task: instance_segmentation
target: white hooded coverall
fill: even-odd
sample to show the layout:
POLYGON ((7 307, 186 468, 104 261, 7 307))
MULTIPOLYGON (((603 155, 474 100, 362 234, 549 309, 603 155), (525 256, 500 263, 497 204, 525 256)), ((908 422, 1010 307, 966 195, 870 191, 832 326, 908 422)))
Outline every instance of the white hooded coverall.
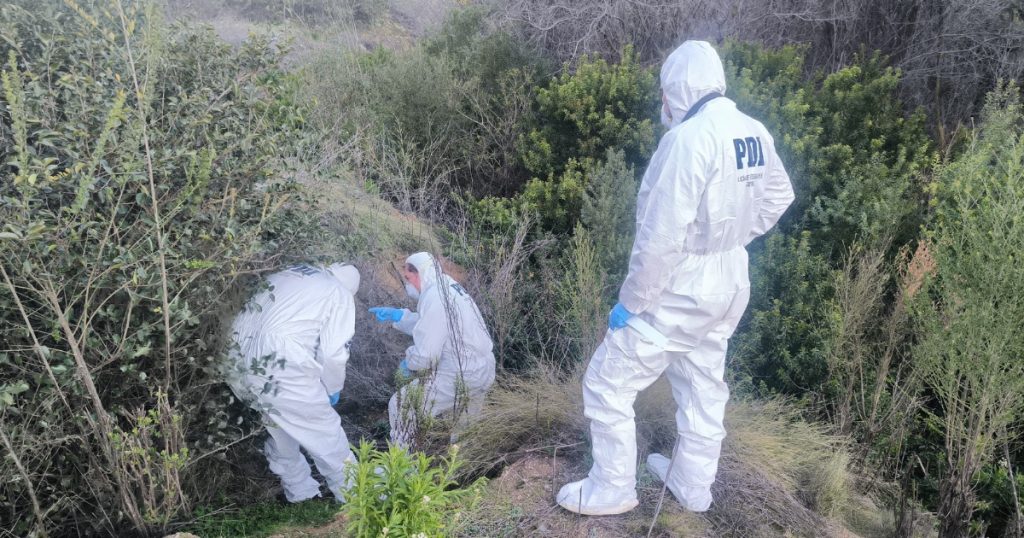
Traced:
POLYGON ((620 289, 619 300, 624 307, 667 337, 665 349, 648 342, 630 327, 609 331, 591 359, 583 381, 585 416, 590 419, 594 463, 586 479, 564 486, 556 499, 567 510, 594 515, 620 513, 637 506, 635 484, 637 457, 633 404, 638 393, 667 371, 676 404, 678 439, 670 476, 666 476, 668 459, 653 454, 648 462, 683 506, 694 511, 708 510, 724 432, 723 417, 729 392, 723 377, 727 345, 749 300, 747 244, 772 228, 795 197, 789 178, 775 150, 773 139, 762 124, 739 111, 730 99, 709 94, 725 92, 724 70, 716 52, 707 42, 687 41, 670 55, 661 69, 660 79, 671 121, 647 168, 638 194, 636 232, 627 276, 620 289))
POLYGON ((299 265, 268 276, 269 287, 253 297, 234 321, 233 330, 238 349, 233 351, 234 371, 227 379, 237 396, 262 412, 269 436, 265 444, 265 453, 271 470, 280 477, 288 502, 299 502, 319 495, 319 483, 312 477, 310 467, 299 449, 304 447, 332 492, 340 501, 345 487, 345 465, 354 459, 338 415, 329 403, 329 396, 342 390, 355 318, 353 293, 358 289, 359 275, 353 266, 336 264, 326 268, 299 265))
POLYGON ((417 269, 421 282, 416 313, 404 308, 402 319, 392 325, 397 329, 413 337, 413 345, 407 348, 405 357, 409 371, 429 374, 402 387, 389 401, 389 418, 392 442, 408 447, 415 438, 417 415, 434 417, 449 412, 461 419, 478 415, 487 392, 495 378, 495 358, 492 352, 493 344, 477 305, 462 286, 440 270, 430 253, 421 252, 412 255, 405 261, 417 269))

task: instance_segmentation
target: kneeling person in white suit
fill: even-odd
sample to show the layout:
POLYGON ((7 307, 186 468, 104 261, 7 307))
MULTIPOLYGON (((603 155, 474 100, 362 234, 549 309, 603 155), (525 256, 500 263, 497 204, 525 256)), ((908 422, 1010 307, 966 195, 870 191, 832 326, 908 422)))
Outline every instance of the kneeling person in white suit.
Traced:
POLYGON ((233 322, 234 340, 238 347, 233 353, 234 370, 227 379, 237 396, 262 412, 269 436, 265 444, 265 453, 271 470, 281 479, 286 499, 293 503, 319 496, 321 489, 299 447, 306 450, 337 500, 341 500, 346 485, 345 468, 354 458, 338 415, 333 408, 344 385, 350 342, 354 334, 354 298, 360 279, 358 271, 352 265, 334 264, 327 267, 299 265, 271 275, 267 279, 269 287, 253 297, 233 322))
POLYGON ((395 328, 413 337, 413 345, 408 347, 399 368, 404 375, 424 374, 399 390, 389 401, 389 416, 392 442, 407 447, 413 442, 417 428, 417 416, 435 417, 449 412, 460 421, 479 414, 484 398, 495 377, 495 359, 492 352, 493 344, 477 305, 461 285, 441 271, 434 258, 428 252, 412 254, 406 261, 403 271, 407 293, 417 301, 417 311, 387 307, 370 308, 379 322, 391 322, 395 328))
POLYGON ((762 124, 739 111, 734 102, 724 97, 725 73, 716 51, 706 42, 687 41, 669 56, 659 73, 663 98, 662 118, 669 130, 661 139, 645 173, 637 196, 636 233, 627 275, 609 319, 609 330, 590 362, 583 381, 585 416, 590 419, 594 463, 586 479, 565 485, 555 499, 566 510, 591 515, 618 514, 636 507, 636 443, 633 405, 638 392, 652 383, 666 371, 677 406, 676 418, 678 437, 672 466, 668 457, 652 453, 647 464, 686 509, 699 512, 709 509, 724 430, 723 418, 729 391, 723 379, 727 345, 750 299, 746 244, 771 229, 795 197, 788 177, 774 147, 773 139, 762 124), (630 325, 643 321, 666 338, 659 346, 630 325))

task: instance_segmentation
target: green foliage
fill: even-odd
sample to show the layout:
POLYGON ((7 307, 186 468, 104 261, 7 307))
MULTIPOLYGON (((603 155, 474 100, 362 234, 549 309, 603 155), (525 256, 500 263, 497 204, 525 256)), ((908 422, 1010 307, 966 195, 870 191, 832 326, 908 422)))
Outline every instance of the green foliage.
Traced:
POLYGON ((733 374, 742 385, 761 393, 780 392, 802 396, 813 391, 825 381, 828 370, 827 355, 831 341, 830 324, 823 321, 836 314, 829 300, 832 293, 832 274, 827 262, 822 256, 813 252, 808 231, 797 239, 780 234, 772 234, 765 243, 763 251, 751 271, 751 305, 744 323, 729 343, 733 353, 733 374))
POLYGON ((987 99, 980 128, 967 152, 938 171, 936 217, 926 236, 934 266, 915 302, 913 312, 921 334, 913 351, 914 363, 927 388, 935 395, 939 408, 934 410, 946 447, 943 478, 939 493, 939 509, 943 516, 941 536, 958 536, 974 509, 974 481, 983 464, 991 462, 995 450, 1007 430, 1019 424, 1024 408, 1020 395, 1024 388, 1024 340, 1019 322, 1024 318, 1024 294, 1020 290, 1024 269, 1019 258, 1024 249, 1024 128, 1019 91, 1014 85, 995 90, 987 99))
POLYGON ((278 178, 287 171, 280 164, 301 137, 304 113, 295 101, 293 80, 277 69, 283 51, 256 37, 236 49, 220 41, 211 29, 161 25, 152 6, 114 2, 98 5, 49 0, 7 2, 0 9, 0 54, 5 60, 0 108, 0 296, 0 375, 4 405, 0 418, 23 464, 24 472, 3 466, 0 476, 0 509, 4 527, 22 535, 27 521, 58 534, 66 529, 103 534, 162 530, 210 493, 211 480, 196 482, 214 458, 203 458, 243 433, 228 418, 226 389, 216 385, 223 346, 221 324, 233 314, 232 295, 248 286, 249 276, 303 251, 317 232, 294 185, 278 178), (60 507, 44 514, 33 511, 32 493, 44 507, 60 507))
POLYGON ((567 67, 545 88, 537 92, 538 126, 521 141, 522 159, 529 171, 538 177, 557 178, 572 159, 579 161, 603 159, 609 147, 624 150, 627 163, 633 165, 644 164, 655 146, 653 116, 657 110, 658 96, 655 78, 651 71, 641 66, 631 47, 627 46, 619 63, 611 65, 599 57, 583 57, 573 73, 567 67))
POLYGON ((254 504, 233 510, 217 510, 205 507, 198 508, 193 515, 196 521, 187 531, 203 538, 231 538, 244 536, 254 538, 275 535, 288 528, 321 526, 331 522, 340 513, 341 507, 333 498, 327 500, 315 499, 293 504, 267 503, 254 504))
POLYGON ((570 159, 558 177, 550 177, 546 180, 532 179, 528 182, 518 200, 524 210, 537 214, 544 229, 560 233, 564 233, 575 226, 579 219, 590 169, 596 164, 593 160, 581 162, 574 159, 570 159))
POLYGON ((355 158, 368 178, 402 209, 428 214, 438 205, 446 204, 452 191, 479 195, 511 193, 520 187, 525 177, 516 153, 516 141, 529 126, 535 81, 541 76, 543 61, 530 48, 507 34, 488 27, 480 10, 455 11, 438 33, 411 49, 398 52, 382 49, 370 53, 324 54, 304 70, 307 96, 316 101, 314 120, 325 136, 356 145, 355 158), (413 194, 426 190, 435 193, 426 200, 413 194))
POLYGON ((591 171, 582 203, 580 221, 590 233, 602 272, 609 283, 621 282, 625 276, 635 231, 635 223, 637 184, 634 169, 626 164, 624 151, 608 149, 606 160, 591 171))
POLYGON ((478 6, 452 11, 439 31, 424 40, 422 47, 426 54, 433 57, 446 57, 452 60, 461 78, 478 80, 478 91, 485 95, 497 95, 500 91, 500 79, 512 70, 524 71, 538 79, 549 70, 546 60, 540 54, 512 35, 504 31, 491 29, 487 18, 488 12, 478 6))
POLYGON ((519 304, 529 304, 535 307, 516 318, 518 323, 529 328, 520 331, 525 342, 505 342, 523 351, 523 356, 544 356, 561 365, 571 367, 589 358, 603 333, 605 316, 612 303, 611 295, 625 273, 634 232, 636 187, 635 170, 627 164, 622 150, 608 149, 604 161, 588 161, 584 166, 571 161, 560 182, 554 183, 532 180, 522 194, 512 199, 489 197, 468 204, 471 222, 498 237, 512 229, 515 222, 523 216, 541 215, 547 217, 540 227, 557 231, 564 227, 574 226, 574 235, 556 240, 559 247, 542 253, 551 257, 535 256, 531 297, 524 297, 519 304), (559 314, 555 323, 549 317, 532 314, 545 308, 554 308, 559 314))
POLYGON ((566 358, 571 360, 562 366, 569 370, 588 360, 598 345, 605 331, 605 316, 609 308, 606 298, 605 289, 608 283, 606 276, 601 269, 601 252, 595 248, 593 235, 579 223, 571 239, 563 262, 564 266, 561 279, 552 290, 557 297, 558 311, 557 319, 563 320, 564 326, 559 329, 567 343, 566 358))
POLYGON ((1020 473, 1019 468, 1009 460, 997 458, 997 460, 983 466, 976 477, 978 492, 985 492, 985 498, 979 500, 976 507, 975 518, 988 524, 988 535, 997 536, 1012 536, 1016 529, 1016 525, 1024 525, 1024 522, 1017 520, 1016 512, 1019 506, 1019 497, 1024 491, 1024 477, 1020 473))
POLYGON ((808 80, 804 72, 804 49, 795 46, 768 51, 753 44, 727 43, 722 50, 729 91, 739 107, 764 122, 775 137, 776 146, 794 184, 797 200, 765 242, 755 242, 751 249, 752 295, 747 315, 734 340, 733 355, 742 378, 762 390, 799 394, 822 391, 828 370, 826 359, 836 346, 838 310, 834 300, 832 269, 838 267, 856 243, 869 249, 888 248, 887 260, 913 240, 924 216, 922 173, 933 165, 936 157, 920 112, 905 117, 897 92, 900 75, 878 55, 856 57, 853 64, 828 75, 819 74, 808 80))
POLYGON ((836 236, 832 243, 849 247, 855 238, 873 245, 891 236, 899 246, 913 239, 922 220, 920 198, 922 183, 918 179, 922 172, 931 168, 936 158, 932 143, 925 130, 925 115, 919 110, 907 117, 898 98, 899 72, 886 64, 885 59, 877 54, 870 56, 858 56, 853 65, 826 76, 812 103, 812 113, 820 119, 821 131, 820 163, 812 175, 810 188, 816 197, 807 222, 827 235, 836 236))
POLYGON ((858 55, 850 66, 807 82, 803 72, 803 49, 789 46, 772 52, 751 44, 727 43, 722 51, 730 94, 740 107, 764 122, 775 137, 776 145, 792 179, 797 199, 779 227, 786 232, 796 226, 813 231, 816 250, 837 261, 858 240, 870 247, 891 239, 897 247, 911 241, 921 221, 922 184, 918 179, 922 172, 931 168, 937 156, 925 129, 925 118, 920 111, 906 117, 898 95, 899 72, 888 66, 881 55, 858 55))
POLYGON ((457 445, 453 446, 448 456, 436 467, 433 458, 420 453, 413 455, 401 448, 393 445, 386 451, 375 450, 372 445, 363 441, 355 452, 359 464, 350 467, 351 488, 346 492, 346 502, 342 510, 348 517, 348 531, 353 537, 366 538, 382 536, 410 538, 447 536, 447 530, 457 524, 465 511, 471 510, 479 497, 486 480, 480 478, 465 488, 456 487, 455 477, 460 465, 457 445))

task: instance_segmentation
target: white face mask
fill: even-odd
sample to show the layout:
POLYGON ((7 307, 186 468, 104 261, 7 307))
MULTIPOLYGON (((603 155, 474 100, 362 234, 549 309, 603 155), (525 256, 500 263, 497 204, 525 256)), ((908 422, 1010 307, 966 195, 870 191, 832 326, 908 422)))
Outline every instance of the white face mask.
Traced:
POLYGON ((661 124, 667 128, 671 128, 672 124, 672 118, 668 110, 667 106, 663 104, 661 108, 661 114, 660 118, 661 124))
POLYGON ((420 293, 411 283, 405 282, 404 286, 408 296, 414 299, 418 299, 420 294, 420 293))

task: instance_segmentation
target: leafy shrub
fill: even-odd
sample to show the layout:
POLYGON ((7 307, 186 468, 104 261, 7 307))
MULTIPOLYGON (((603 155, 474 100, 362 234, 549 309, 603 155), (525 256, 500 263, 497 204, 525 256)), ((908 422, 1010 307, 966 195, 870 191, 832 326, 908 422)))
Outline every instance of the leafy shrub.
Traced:
POLYGON ((230 318, 233 295, 248 284, 247 275, 272 266, 305 247, 315 231, 293 186, 280 180, 279 154, 288 151, 302 117, 287 79, 276 70, 282 51, 256 37, 235 51, 208 29, 167 28, 136 4, 96 6, 54 1, 10 1, 0 8, 0 54, 4 59, 0 106, 0 296, 0 416, 7 451, 19 464, 0 470, 0 509, 5 530, 17 534, 37 531, 117 534, 165 529, 209 496, 216 481, 212 457, 241 432, 228 413, 229 395, 218 382, 217 365, 223 349, 221 320, 230 318))
POLYGON ((1024 298, 1019 285, 1024 279, 1024 270, 1018 256, 1024 251, 1024 133, 1024 121, 1018 88, 1009 85, 992 93, 987 100, 980 127, 966 153, 939 170, 935 187, 938 199, 935 222, 926 235, 934 267, 916 298, 913 313, 921 334, 913 352, 915 367, 938 404, 931 412, 945 444, 938 503, 942 519, 940 537, 966 536, 976 494, 974 483, 984 464, 992 462, 999 444, 1007 442, 1006 433, 1020 422, 1024 409, 1020 395, 1024 388, 1024 340, 1019 325, 1024 316, 1024 298))
POLYGON ((803 395, 818 388, 825 381, 828 370, 827 354, 832 340, 831 325, 825 321, 834 314, 829 302, 832 292, 831 271, 825 259, 811 250, 810 233, 805 232, 797 239, 780 234, 772 234, 765 243, 764 249, 751 270, 751 301, 744 322, 731 341, 733 373, 742 384, 760 393, 780 392, 795 395, 803 395))
POLYGON ((920 201, 924 184, 918 177, 935 164, 934 144, 926 133, 924 113, 919 110, 906 117, 898 96, 900 72, 886 65, 885 59, 877 54, 856 56, 852 65, 825 77, 812 102, 812 112, 821 122, 820 161, 810 180, 814 201, 807 224, 824 236, 830 236, 834 252, 841 252, 836 246, 851 247, 856 239, 873 246, 889 237, 898 245, 903 245, 915 238, 923 215, 920 201))
POLYGON ((601 270, 609 284, 615 285, 624 279, 635 232, 637 183, 635 170, 626 164, 624 151, 609 149, 605 160, 591 171, 582 201, 580 223, 591 233, 601 270))
MULTIPOLYGON (((752 294, 749 309, 732 345, 734 361, 742 379, 756 389, 799 395, 824 392, 831 355, 833 371, 844 370, 835 354, 842 312, 835 301, 835 271, 857 245, 872 251, 883 248, 885 265, 891 272, 897 252, 911 244, 923 219, 924 173, 933 166, 936 157, 920 112, 905 117, 898 96, 899 73, 877 55, 856 57, 853 64, 828 75, 818 74, 809 79, 804 73, 804 49, 792 46, 770 51, 754 45, 729 42, 722 49, 729 90, 739 107, 762 120, 774 135, 781 156, 793 181, 797 198, 774 232, 751 246, 752 294)), ((879 295, 869 299, 885 312, 893 296, 891 283, 878 289, 879 295)))
POLYGON ((776 145, 793 181, 797 199, 783 219, 779 229, 789 232, 794 226, 812 231, 815 250, 837 261, 858 240, 870 248, 882 241, 892 240, 896 248, 910 242, 921 221, 920 202, 924 184, 917 178, 934 164, 936 157, 920 111, 905 117, 898 95, 899 72, 886 65, 884 57, 857 55, 851 65, 828 75, 818 74, 809 81, 804 74, 804 48, 786 47, 774 51, 753 45, 728 42, 722 50, 729 91, 739 106, 765 123, 776 139, 776 145))
POLYGON ((562 73, 537 93, 538 124, 521 142, 522 159, 527 169, 536 176, 552 181, 570 167, 571 161, 583 162, 603 159, 608 148, 623 150, 627 163, 634 166, 645 164, 655 146, 653 118, 658 109, 657 83, 652 72, 641 66, 631 48, 627 46, 619 63, 611 64, 598 57, 584 57, 572 73, 566 65, 562 73))
POLYGON ((401 209, 432 217, 437 208, 424 205, 447 205, 453 192, 481 195, 510 193, 518 189, 526 176, 518 160, 516 142, 530 125, 534 88, 542 70, 541 58, 513 37, 487 26, 482 10, 456 10, 439 32, 409 50, 397 52, 382 49, 369 53, 326 53, 304 69, 307 95, 316 101, 313 118, 326 137, 337 138, 342 142, 355 141, 349 156, 359 171, 401 209), (408 195, 427 189, 437 193, 425 204, 408 195))
POLYGON ((458 445, 453 446, 447 458, 442 461, 440 466, 435 466, 433 458, 420 453, 413 455, 398 446, 390 445, 387 451, 376 451, 371 444, 363 441, 355 452, 359 464, 350 467, 351 488, 346 492, 346 503, 342 509, 349 518, 348 533, 359 538, 385 536, 412 538, 446 536, 446 530, 458 522, 465 512, 471 510, 481 492, 485 480, 481 478, 464 488, 456 487, 455 477, 461 464, 458 459, 458 445))

